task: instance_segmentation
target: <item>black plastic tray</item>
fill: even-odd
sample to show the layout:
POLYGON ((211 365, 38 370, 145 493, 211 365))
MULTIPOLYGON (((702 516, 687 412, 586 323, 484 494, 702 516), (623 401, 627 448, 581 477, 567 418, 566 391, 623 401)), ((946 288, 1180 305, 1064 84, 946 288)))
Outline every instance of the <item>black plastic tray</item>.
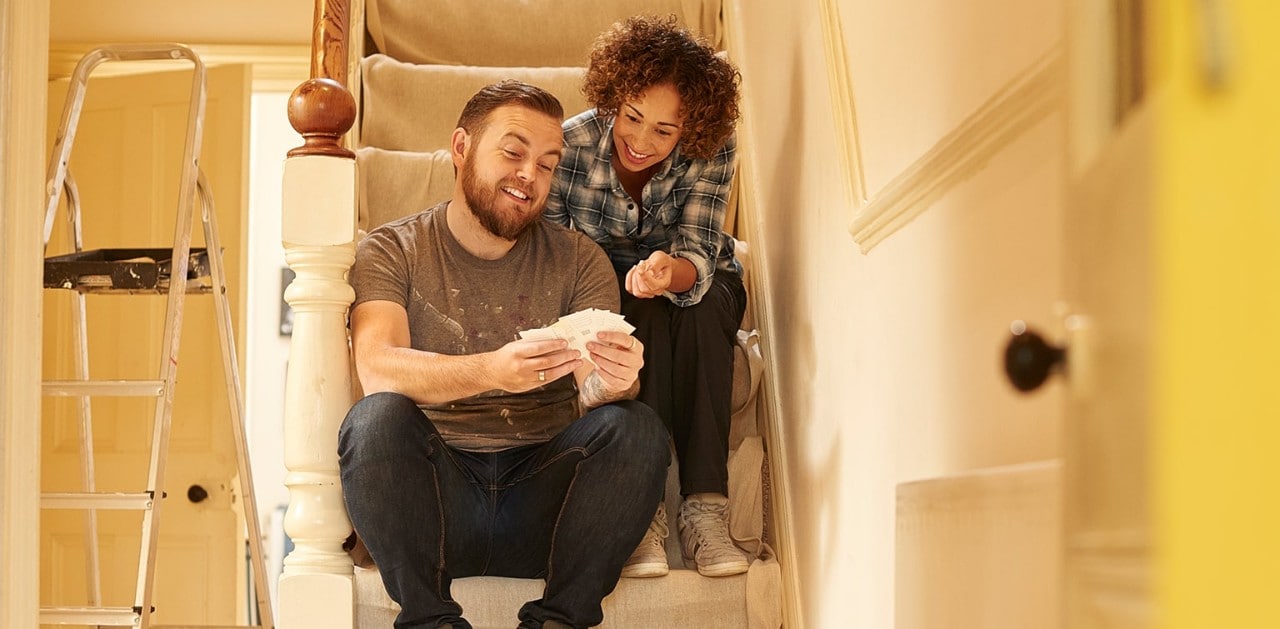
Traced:
MULTIPOLYGON (((96 249, 46 258, 44 273, 44 287, 49 288, 78 289, 85 288, 97 288, 111 290, 153 290, 168 286, 172 265, 172 249, 96 249)), ((187 281, 209 276, 208 254, 205 248, 191 248, 187 276, 187 281)))

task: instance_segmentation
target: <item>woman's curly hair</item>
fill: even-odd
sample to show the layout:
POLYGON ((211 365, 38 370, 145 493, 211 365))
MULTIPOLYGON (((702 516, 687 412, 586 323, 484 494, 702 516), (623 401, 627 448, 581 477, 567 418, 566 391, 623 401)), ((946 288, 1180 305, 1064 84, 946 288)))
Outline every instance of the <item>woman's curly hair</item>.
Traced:
POLYGON ((620 107, 654 85, 672 82, 681 98, 682 127, 680 144, 681 152, 694 158, 709 159, 722 147, 732 133, 740 113, 738 104, 741 76, 734 66, 716 53, 706 40, 679 26, 674 15, 665 17, 639 16, 620 21, 596 39, 591 52, 582 92, 602 115, 616 115, 620 107))

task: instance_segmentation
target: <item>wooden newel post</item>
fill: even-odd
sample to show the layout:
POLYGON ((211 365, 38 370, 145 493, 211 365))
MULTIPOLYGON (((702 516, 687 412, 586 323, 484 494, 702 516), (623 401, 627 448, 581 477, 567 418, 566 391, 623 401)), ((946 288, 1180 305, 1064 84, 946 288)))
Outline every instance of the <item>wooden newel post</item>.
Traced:
POLYGON ((326 78, 312 78, 296 88, 291 95, 288 106, 288 117, 293 128, 301 134, 305 145, 289 150, 288 157, 322 155, 354 159, 354 154, 340 144, 340 138, 353 126, 355 115, 355 102, 349 91, 337 80, 326 78))
POLYGON ((284 629, 350 629, 354 622, 354 587, 352 562, 341 546, 351 530, 342 499, 336 448, 337 430, 352 401, 346 319, 354 294, 345 277, 354 260, 356 225, 355 156, 339 142, 354 122, 356 107, 346 86, 346 26, 349 22, 346 0, 318 0, 313 48, 312 78, 295 89, 288 105, 289 121, 305 140, 303 145, 288 152, 283 175, 283 244, 294 279, 284 296, 295 314, 286 386, 284 431, 286 479, 290 497, 283 527, 295 546, 286 558, 279 584, 279 626, 284 629))

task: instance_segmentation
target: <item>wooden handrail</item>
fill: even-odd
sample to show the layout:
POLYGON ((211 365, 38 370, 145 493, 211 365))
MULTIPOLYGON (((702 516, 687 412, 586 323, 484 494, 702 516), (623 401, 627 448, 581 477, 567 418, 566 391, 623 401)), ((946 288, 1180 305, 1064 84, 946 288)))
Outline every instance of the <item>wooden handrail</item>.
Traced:
POLYGON ((341 137, 354 125, 356 109, 355 102, 346 85, 348 64, 350 13, 350 0, 316 0, 312 41, 311 78, 294 89, 288 104, 288 118, 294 129, 304 137, 304 145, 290 150, 288 156, 324 155, 342 157, 354 157, 353 153, 341 145, 341 137))
POLYGON ((345 86, 347 77, 350 40, 348 31, 351 24, 349 0, 316 0, 313 28, 311 74, 311 78, 329 78, 337 81, 345 86))

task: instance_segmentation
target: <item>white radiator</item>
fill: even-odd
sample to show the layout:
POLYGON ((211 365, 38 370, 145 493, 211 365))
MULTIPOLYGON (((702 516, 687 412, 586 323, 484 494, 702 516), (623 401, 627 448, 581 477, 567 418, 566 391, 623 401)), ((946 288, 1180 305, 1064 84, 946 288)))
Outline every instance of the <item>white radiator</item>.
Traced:
POLYGON ((1062 475, 1059 461, 1042 462, 981 470, 954 476, 899 484, 896 499, 896 629, 1051 629, 1057 626, 1060 596, 1062 475))

